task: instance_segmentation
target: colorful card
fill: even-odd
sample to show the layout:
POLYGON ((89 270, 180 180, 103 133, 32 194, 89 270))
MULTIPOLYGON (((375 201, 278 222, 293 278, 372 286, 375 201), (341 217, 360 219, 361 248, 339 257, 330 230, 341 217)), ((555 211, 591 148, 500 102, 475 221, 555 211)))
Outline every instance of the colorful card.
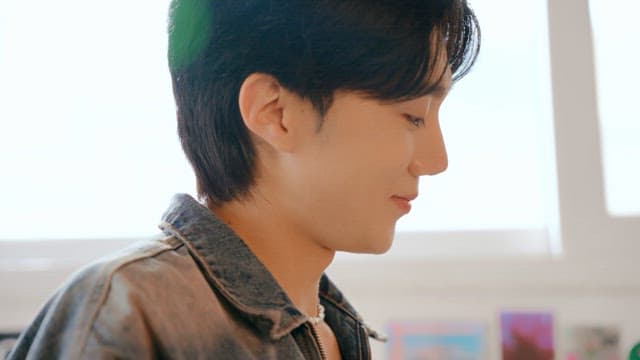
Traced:
POLYGON ((615 327, 597 326, 577 326, 567 329, 565 337, 567 353, 566 360, 616 360, 621 359, 619 350, 620 338, 619 330, 615 327))
POLYGON ((486 359, 486 328, 482 324, 473 322, 460 322, 406 321, 404 322, 391 322, 388 326, 389 333, 388 352, 390 360, 448 360, 452 359, 461 360, 477 360, 486 359))
POLYGON ((546 312, 505 312, 500 313, 501 339, 503 360, 520 360, 524 359, 547 360, 554 360, 555 348, 553 338, 553 314, 546 312))

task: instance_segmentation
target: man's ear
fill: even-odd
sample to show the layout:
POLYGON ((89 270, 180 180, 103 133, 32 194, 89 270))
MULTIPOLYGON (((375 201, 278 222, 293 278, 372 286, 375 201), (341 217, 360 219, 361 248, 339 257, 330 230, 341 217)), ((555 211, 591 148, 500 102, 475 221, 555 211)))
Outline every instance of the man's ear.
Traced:
POLYGON ((294 105, 290 102, 291 93, 279 84, 277 79, 271 75, 260 73, 253 73, 246 78, 241 86, 238 99, 240 112, 243 120, 247 127, 259 141, 269 144, 273 148, 280 151, 291 152, 297 141, 296 136, 295 122, 289 121, 287 114, 291 113, 285 107, 294 105))

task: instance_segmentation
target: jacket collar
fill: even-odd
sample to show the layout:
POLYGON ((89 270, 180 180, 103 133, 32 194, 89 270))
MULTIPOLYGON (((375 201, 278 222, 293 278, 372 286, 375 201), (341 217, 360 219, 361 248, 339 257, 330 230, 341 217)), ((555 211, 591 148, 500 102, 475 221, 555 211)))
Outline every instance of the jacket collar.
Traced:
MULTIPOLYGON (((212 212, 188 194, 176 194, 173 199, 170 206, 163 216, 160 226, 166 235, 178 237, 188 248, 193 257, 198 261, 209 281, 230 303, 244 314, 263 333, 276 340, 288 334, 306 321, 306 317, 295 306, 267 269, 236 234, 212 212)), ((320 287, 320 295, 329 298, 350 316, 360 319, 352 307, 344 298, 337 288, 323 275, 320 287)))

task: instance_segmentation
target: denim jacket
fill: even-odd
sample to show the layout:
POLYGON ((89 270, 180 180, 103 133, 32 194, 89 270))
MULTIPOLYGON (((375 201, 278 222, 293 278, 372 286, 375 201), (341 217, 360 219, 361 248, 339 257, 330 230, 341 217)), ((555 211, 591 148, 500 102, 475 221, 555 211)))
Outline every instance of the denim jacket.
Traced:
MULTIPOLYGON (((210 211, 188 195, 180 194, 175 196, 160 225, 164 234, 155 240, 140 242, 120 252, 97 261, 72 276, 49 300, 30 326, 22 333, 8 359, 110 359, 114 358, 147 359, 156 358, 179 359, 323 359, 313 327, 294 305, 269 272, 239 237, 210 211)), ((343 359, 370 359, 369 337, 379 337, 376 333, 364 325, 363 321, 330 280, 323 274, 318 294, 326 312, 325 320, 335 333, 343 359)))

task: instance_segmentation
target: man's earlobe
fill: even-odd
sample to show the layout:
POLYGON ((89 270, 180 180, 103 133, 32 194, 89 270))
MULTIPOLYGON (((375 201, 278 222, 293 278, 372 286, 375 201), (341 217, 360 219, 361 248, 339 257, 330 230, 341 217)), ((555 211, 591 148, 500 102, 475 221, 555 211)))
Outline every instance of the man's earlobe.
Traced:
POLYGON ((280 151, 290 151, 293 143, 289 136, 289 130, 284 124, 284 113, 283 104, 281 100, 285 90, 280 84, 277 79, 270 75, 259 73, 253 73, 246 78, 241 87, 238 98, 240 113, 245 124, 252 133, 263 142, 280 151))

